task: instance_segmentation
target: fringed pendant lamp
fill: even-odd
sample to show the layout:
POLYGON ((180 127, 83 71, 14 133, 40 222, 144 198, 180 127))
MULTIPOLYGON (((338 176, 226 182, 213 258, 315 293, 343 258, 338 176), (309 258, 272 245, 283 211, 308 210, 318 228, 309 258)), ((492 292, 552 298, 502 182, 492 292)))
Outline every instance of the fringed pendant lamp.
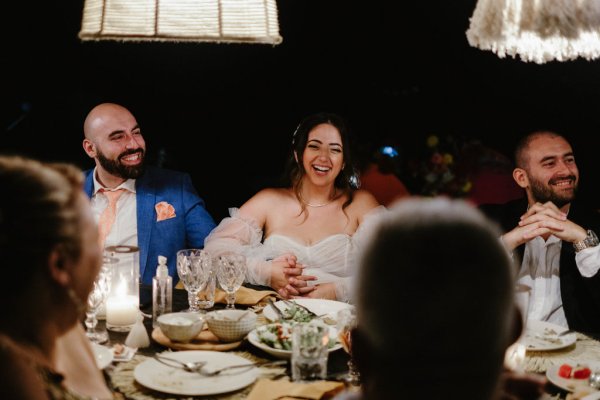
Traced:
POLYGON ((282 40, 279 31, 276 0, 85 0, 82 21, 82 27, 78 37, 82 40, 154 41, 182 42, 217 42, 279 44, 282 40))
POLYGON ((485 50, 491 50, 501 58, 507 56, 520 57, 522 61, 531 61, 541 64, 552 60, 565 61, 580 57, 590 60, 600 57, 600 0, 478 0, 466 34, 470 45, 485 50))

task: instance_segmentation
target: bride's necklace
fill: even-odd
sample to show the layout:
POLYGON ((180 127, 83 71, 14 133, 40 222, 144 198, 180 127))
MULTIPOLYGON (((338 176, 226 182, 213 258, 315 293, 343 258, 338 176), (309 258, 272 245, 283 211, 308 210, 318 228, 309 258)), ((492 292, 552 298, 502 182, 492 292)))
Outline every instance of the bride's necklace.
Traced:
POLYGON ((327 202, 323 203, 315 204, 308 202, 299 194, 300 200, 307 206, 315 208, 323 207, 328 205, 332 203, 336 198, 336 190, 334 190, 334 195, 332 199, 327 202))

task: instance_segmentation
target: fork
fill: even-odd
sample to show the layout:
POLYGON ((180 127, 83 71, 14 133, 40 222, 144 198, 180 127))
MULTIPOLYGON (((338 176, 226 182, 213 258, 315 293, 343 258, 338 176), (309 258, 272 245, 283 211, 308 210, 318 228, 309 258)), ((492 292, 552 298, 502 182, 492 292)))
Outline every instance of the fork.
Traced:
POLYGON ((240 368, 246 368, 262 366, 274 366, 287 364, 287 360, 279 360, 275 361, 264 361, 247 364, 241 364, 228 366, 220 368, 215 370, 209 371, 205 371, 201 368, 195 371, 196 372, 209 377, 218 375, 222 372, 228 370, 240 368))
POLYGON ((170 358, 158 354, 154 354, 154 359, 163 364, 175 368, 180 368, 188 372, 200 372, 202 368, 206 365, 207 361, 189 362, 185 362, 170 358))
POLYGON ((314 312, 305 306, 302 305, 296 302, 285 299, 281 299, 288 307, 295 306, 305 311, 311 316, 314 318, 322 317, 323 316, 327 314, 322 315, 318 315, 314 312))

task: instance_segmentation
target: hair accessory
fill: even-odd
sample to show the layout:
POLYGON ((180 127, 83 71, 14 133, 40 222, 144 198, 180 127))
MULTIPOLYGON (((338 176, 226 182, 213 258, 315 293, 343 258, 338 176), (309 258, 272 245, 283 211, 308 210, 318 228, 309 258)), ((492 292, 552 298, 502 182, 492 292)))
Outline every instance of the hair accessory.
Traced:
POLYGON ((302 125, 302 122, 298 124, 293 134, 292 139, 292 146, 294 146, 296 142, 296 137, 301 125, 302 125))

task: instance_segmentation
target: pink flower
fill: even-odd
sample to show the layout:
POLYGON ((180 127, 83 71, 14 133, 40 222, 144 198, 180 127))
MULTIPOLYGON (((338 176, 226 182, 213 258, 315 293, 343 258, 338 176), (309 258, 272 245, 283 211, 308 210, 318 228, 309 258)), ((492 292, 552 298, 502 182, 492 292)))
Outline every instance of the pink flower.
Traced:
POLYGON ((165 220, 176 217, 175 211, 174 207, 170 204, 164 201, 160 202, 155 205, 155 209, 157 214, 157 222, 165 220))

